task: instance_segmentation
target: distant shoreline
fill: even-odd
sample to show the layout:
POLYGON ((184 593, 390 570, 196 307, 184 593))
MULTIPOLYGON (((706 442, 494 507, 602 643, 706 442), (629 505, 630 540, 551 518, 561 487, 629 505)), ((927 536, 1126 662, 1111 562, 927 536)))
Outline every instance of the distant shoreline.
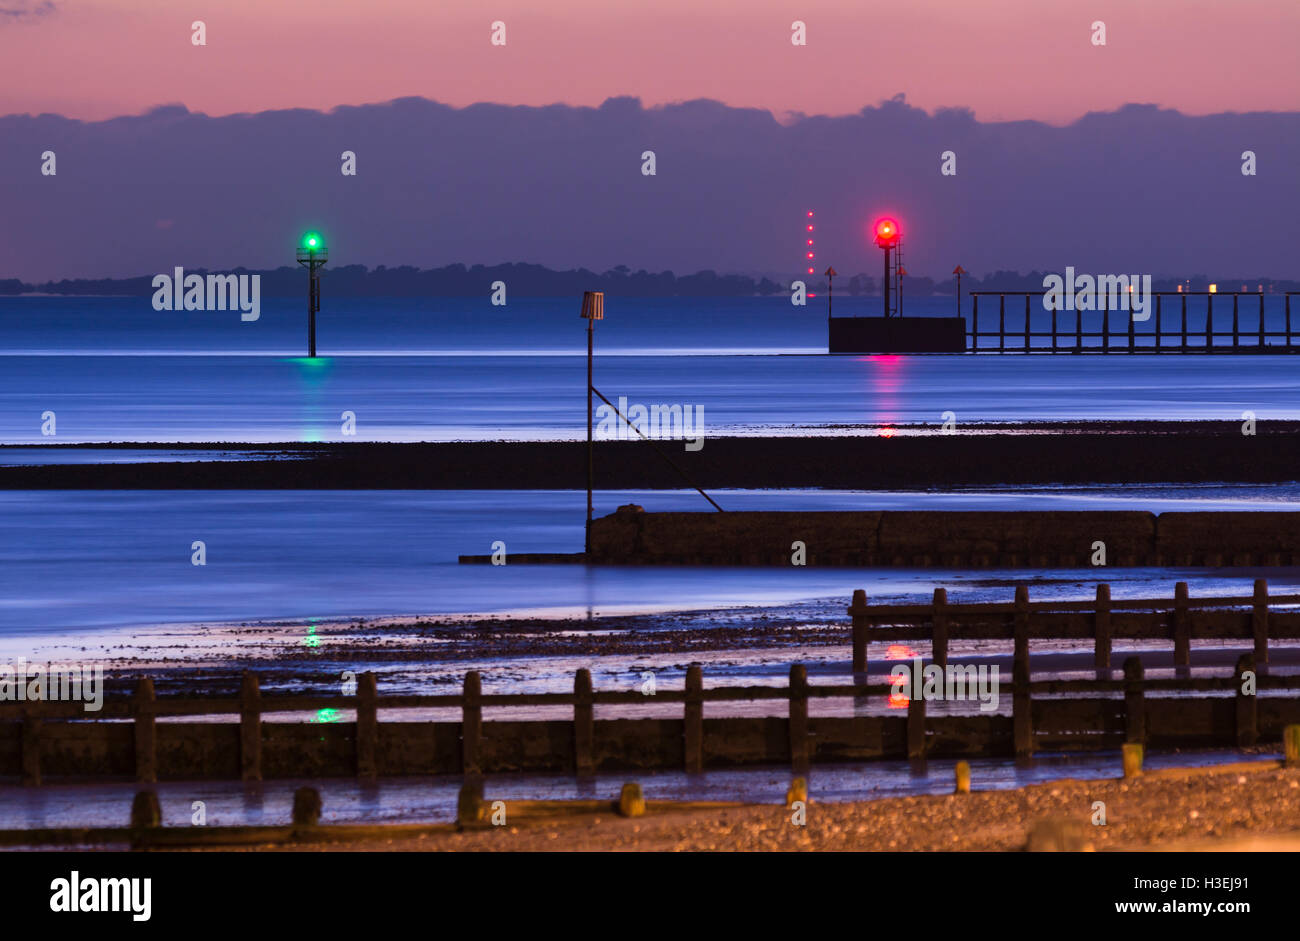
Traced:
MULTIPOLYGON (((959 434, 943 435, 935 425, 891 426, 887 436, 878 425, 837 426, 835 435, 706 438, 701 451, 686 451, 682 442, 598 441, 595 446, 596 486, 601 489, 767 488, 896 489, 987 485, 1217 482, 1276 483, 1300 478, 1300 421, 1261 421, 1256 436, 1243 436, 1239 422, 1135 422, 1113 421, 967 425, 959 434), (690 480, 654 451, 659 448, 690 480)), ((28 465, 0 467, 0 489, 150 490, 187 489, 451 490, 530 489, 580 490, 586 487, 586 442, 570 441, 469 441, 410 443, 113 443, 0 446, 0 464, 11 449, 49 448, 53 460, 62 449, 238 451, 251 459, 28 465)))

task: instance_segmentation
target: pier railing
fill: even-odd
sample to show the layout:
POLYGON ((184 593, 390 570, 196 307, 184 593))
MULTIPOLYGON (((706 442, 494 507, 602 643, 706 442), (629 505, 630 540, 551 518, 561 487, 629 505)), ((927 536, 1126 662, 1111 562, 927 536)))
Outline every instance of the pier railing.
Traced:
POLYGON ((1124 353, 1291 353, 1300 349, 1300 337, 1292 327, 1292 299, 1298 292, 1267 294, 1260 292, 1152 292, 1153 308, 1144 322, 1134 321, 1131 310, 1109 308, 1110 299, 1105 292, 1097 292, 1098 310, 1056 309, 1046 302, 1046 292, 972 291, 968 349, 975 352, 1124 353), (1281 297, 1284 303, 1280 318, 1267 316, 1265 299, 1281 297), (1189 316, 1189 298, 1196 299, 1189 316), (1225 324, 1230 313, 1232 326, 1225 324))

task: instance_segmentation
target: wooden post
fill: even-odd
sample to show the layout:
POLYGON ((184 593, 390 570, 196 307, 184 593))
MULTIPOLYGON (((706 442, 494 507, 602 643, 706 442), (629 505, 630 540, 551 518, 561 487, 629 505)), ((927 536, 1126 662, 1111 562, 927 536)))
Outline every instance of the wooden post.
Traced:
POLYGON ((456 826, 460 829, 483 826, 487 808, 484 798, 484 785, 481 777, 474 776, 465 778, 458 793, 456 826))
POLYGON ((1015 594, 1013 676, 1013 732, 1015 753, 1018 758, 1033 754, 1032 705, 1028 686, 1030 681, 1029 646, 1029 601, 1028 586, 1022 583, 1016 586, 1015 594))
POLYGON ((1300 725, 1293 725, 1284 726, 1283 734, 1284 750, 1284 767, 1300 767, 1300 725))
POLYGON ((150 677, 142 677, 138 680, 134 704, 134 734, 136 773, 136 781, 143 783, 155 783, 157 779, 155 696, 154 684, 150 677))
POLYGON ((1109 321, 1108 298, 1104 293, 1102 296, 1103 307, 1102 305, 1103 321, 1102 328, 1103 352, 1109 353, 1109 321))
POLYGON ((908 704, 906 726, 908 759, 923 759, 926 753, 926 713, 925 700, 919 695, 923 682, 923 677, 913 677, 911 695, 908 704))
POLYGON ((1188 340, 1187 315, 1187 293, 1181 294, 1181 349, 1186 352, 1188 340))
POLYGON ((260 689, 258 677, 250 671, 244 671, 241 684, 241 709, 240 736, 241 778, 245 781, 262 781, 262 759, 260 689))
POLYGON ((482 729, 482 703, 481 676, 479 671, 471 670, 466 673, 463 684, 461 737, 462 741, 462 773, 466 776, 476 776, 482 774, 481 753, 482 729))
POLYGON ((302 786, 294 791, 291 815, 291 823, 294 828, 314 827, 318 825, 322 808, 322 802, 318 789, 308 786, 302 786))
POLYGON ((1286 346, 1288 350, 1290 349, 1292 332, 1291 321, 1291 295, 1289 293, 1285 295, 1285 318, 1286 346))
POLYGON ((848 613, 852 618, 852 672, 857 673, 866 673, 868 669, 867 652, 868 635, 867 606, 867 598, 864 590, 854 590, 848 613))
POLYGON ((1025 298, 1025 323, 1024 346, 1024 352, 1029 354, 1031 346, 1031 297, 1027 292, 1025 298))
POLYGON ((160 804, 156 794, 151 790, 144 790, 136 793, 133 799, 130 812, 130 829, 137 831, 161 827, 161 813, 160 804))
POLYGON ((1095 652, 1095 670, 1110 670, 1112 641, 1111 636, 1110 608, 1111 600, 1110 587, 1108 583, 1100 583, 1096 587, 1094 622, 1095 652))
POLYGON ((1264 296, 1262 292, 1259 295, 1259 319, 1258 344, 1261 352, 1264 350, 1266 338, 1265 335, 1265 315, 1264 296))
POLYGON ((1075 352, 1079 352, 1083 349, 1082 318, 1082 311, 1076 307, 1075 311, 1076 317, 1076 345, 1075 352))
MULTIPOLYGON (((23 786, 40 786, 42 782, 41 761, 41 733, 42 719, 34 713, 34 706, 29 706, 23 717, 21 735, 22 782, 23 786)), ((23 681, 20 677, 19 682, 23 681)))
POLYGON ((1237 292, 1233 292, 1233 313, 1232 344, 1235 351, 1239 346, 1239 323, 1238 304, 1239 296, 1237 292))
POLYGON ((1156 306, 1155 343, 1155 350, 1157 353, 1161 351, 1162 323, 1162 295, 1157 292, 1155 296, 1156 306))
POLYGON ((1005 294, 1000 294, 999 334, 999 353, 1005 350, 1005 294))
POLYGON ((1245 673, 1255 673, 1255 663, 1252 654, 1244 654, 1237 660, 1236 671, 1236 743, 1239 748, 1249 747, 1255 744, 1258 738, 1257 709, 1257 676, 1251 684, 1251 692, 1245 692, 1246 684, 1245 673))
POLYGON ((1053 353, 1058 352, 1058 315, 1057 304, 1054 299, 1051 303, 1051 348, 1053 353))
POLYGON ((698 773, 702 771, 703 745, 703 687, 702 668, 698 665, 690 665, 687 670, 685 681, 684 734, 684 764, 686 773, 698 773))
POLYGON ((589 669, 583 668, 577 671, 575 678, 574 697, 574 735, 576 771, 578 775, 588 775, 594 772, 593 742, 594 738, 594 694, 589 669))
POLYGON ((374 779, 377 775, 377 741, 378 737, 377 692, 376 675, 368 670, 357 677, 356 762, 356 773, 359 778, 374 779))
POLYGON ((1176 584, 1173 615, 1174 651, 1174 666, 1185 668, 1190 667, 1190 624, 1188 583, 1180 581, 1176 584))
POLYGON ((932 661, 941 667, 946 667, 948 660, 948 616, 945 611, 947 604, 946 589, 942 587, 934 588, 932 621, 933 625, 932 638, 932 661))
POLYGON ((980 334, 978 328, 978 301, 979 295, 976 293, 972 293, 972 350, 977 351, 979 347, 979 342, 980 334))
POLYGON ((806 774, 809 768, 808 711, 808 688, 806 668, 801 664, 795 664, 790 667, 789 682, 789 731, 791 762, 792 771, 796 774, 806 774))
POLYGON ((1123 665, 1125 688, 1125 741, 1131 744, 1145 744, 1146 736, 1144 698, 1143 667, 1138 657, 1127 657, 1123 665))
POLYGON ((1261 578, 1254 581, 1254 602, 1252 612, 1252 630, 1254 642, 1254 658, 1257 664, 1268 664, 1269 605, 1267 580, 1261 578))
POLYGON ((1015 609, 1014 620, 1014 655, 1016 660, 1023 660, 1028 664, 1029 652, 1029 601, 1028 586, 1022 583, 1016 586, 1014 605, 1015 609))
POLYGON ((1131 303, 1128 305, 1130 306, 1128 321, 1129 321, 1128 330, 1128 351, 1131 355, 1135 350, 1135 322, 1132 316, 1131 303))
POLYGON ((1013 748, 1016 757, 1029 757, 1033 752, 1032 702, 1029 687, 1031 677, 1027 647, 1022 648, 1018 644, 1013 666, 1013 748))

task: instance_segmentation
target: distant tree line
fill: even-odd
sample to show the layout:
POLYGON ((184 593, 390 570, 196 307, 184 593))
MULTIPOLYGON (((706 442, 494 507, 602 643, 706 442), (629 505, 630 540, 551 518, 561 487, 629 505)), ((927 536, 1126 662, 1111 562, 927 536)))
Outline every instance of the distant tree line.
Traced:
MULTIPOLYGON (((351 265, 323 269, 331 297, 468 297, 488 294, 494 281, 503 281, 512 297, 569 297, 585 290, 602 290, 613 295, 644 297, 694 296, 699 297, 765 296, 789 293, 791 280, 779 282, 765 276, 723 275, 709 269, 682 276, 666 271, 654 273, 621 265, 599 274, 586 269, 558 271, 534 264, 512 263, 488 266, 455 264, 433 269, 351 265)), ((152 296, 152 275, 117 279, 78 279, 30 283, 15 279, 0 279, 0 295, 26 294, 152 296)), ((1221 291, 1263 289, 1266 294, 1300 290, 1300 282, 1263 278, 1211 278, 1198 274, 1189 279, 1153 278, 1153 291, 1175 291, 1180 283, 1186 290, 1203 291, 1216 280, 1221 291)), ((1041 291, 1045 272, 998 271, 984 276, 964 275, 962 291, 1041 291)), ((301 296, 306 278, 303 269, 288 266, 266 270, 238 268, 226 273, 261 275, 262 296, 301 296)), ((906 296, 955 295, 957 281, 952 277, 939 281, 927 277, 907 275, 902 282, 906 296)), ((838 276, 834 288, 850 296, 879 294, 878 280, 864 272, 848 277, 838 276)), ((828 288, 824 278, 805 279, 809 291, 824 292, 828 288)), ((208 269, 186 269, 185 273, 207 275, 208 269)))

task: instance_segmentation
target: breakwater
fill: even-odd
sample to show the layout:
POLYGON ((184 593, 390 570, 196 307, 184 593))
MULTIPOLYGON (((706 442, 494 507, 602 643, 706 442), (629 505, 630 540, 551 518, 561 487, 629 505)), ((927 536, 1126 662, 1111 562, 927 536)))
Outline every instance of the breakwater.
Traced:
POLYGON ((957 567, 999 567, 1276 566, 1300 564, 1300 512, 1209 512, 1037 511, 688 512, 648 513, 631 504, 593 521, 591 562, 599 564, 957 567))

